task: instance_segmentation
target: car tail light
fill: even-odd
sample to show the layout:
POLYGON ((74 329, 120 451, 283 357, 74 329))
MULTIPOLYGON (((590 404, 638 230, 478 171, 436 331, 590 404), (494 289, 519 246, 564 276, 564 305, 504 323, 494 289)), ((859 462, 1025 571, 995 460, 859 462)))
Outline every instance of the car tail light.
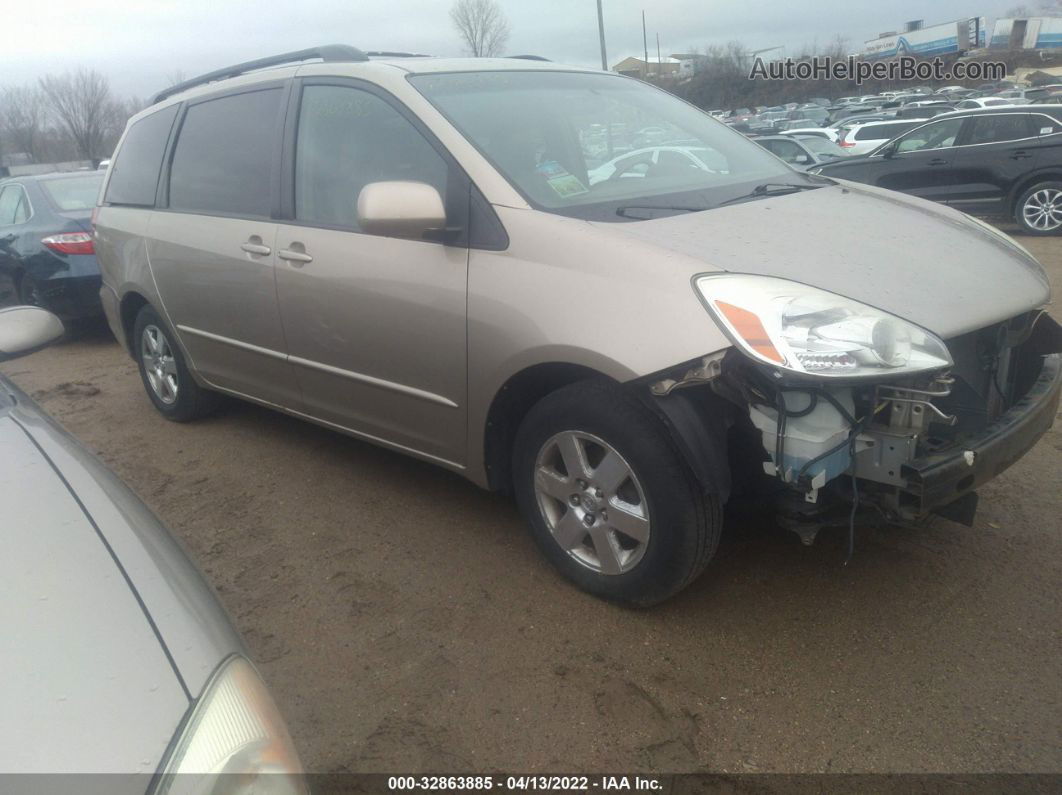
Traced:
POLYGON ((90 219, 90 224, 93 229, 95 229, 98 219, 99 207, 97 206, 93 208, 90 219))
POLYGON ((76 255, 94 254, 94 246, 92 236, 84 232, 57 234, 43 238, 41 242, 48 248, 61 254, 76 255))

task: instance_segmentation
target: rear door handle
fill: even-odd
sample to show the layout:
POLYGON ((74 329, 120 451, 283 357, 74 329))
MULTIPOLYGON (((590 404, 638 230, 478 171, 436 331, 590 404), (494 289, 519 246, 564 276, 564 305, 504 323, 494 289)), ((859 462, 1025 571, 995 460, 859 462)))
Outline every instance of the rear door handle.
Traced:
POLYGON ((246 242, 241 245, 241 249, 247 253, 259 255, 269 255, 271 252, 271 248, 263 244, 254 242, 246 242))
POLYGON ((926 164, 933 166, 947 165, 949 161, 945 159, 937 158, 931 160, 926 164))
POLYGON ((1010 158, 1016 160, 1027 159, 1031 159, 1032 155, 1031 155, 1024 151, 1019 151, 1014 153, 1010 158))
POLYGON ((280 249, 277 256, 282 259, 300 265, 312 262, 313 257, 303 252, 290 249, 280 249))

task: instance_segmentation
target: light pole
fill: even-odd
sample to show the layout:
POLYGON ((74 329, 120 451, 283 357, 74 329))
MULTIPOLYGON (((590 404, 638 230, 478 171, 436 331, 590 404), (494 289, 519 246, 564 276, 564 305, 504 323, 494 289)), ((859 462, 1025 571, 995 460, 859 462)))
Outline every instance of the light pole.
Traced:
POLYGON ((601 65, 603 72, 608 70, 606 51, 604 28, 603 17, 602 0, 597 0, 597 10, 599 30, 601 65))

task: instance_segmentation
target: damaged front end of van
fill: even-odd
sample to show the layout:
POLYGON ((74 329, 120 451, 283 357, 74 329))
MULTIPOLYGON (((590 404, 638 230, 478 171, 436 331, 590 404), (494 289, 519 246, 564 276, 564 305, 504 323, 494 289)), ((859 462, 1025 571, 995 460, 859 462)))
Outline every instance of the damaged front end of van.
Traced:
POLYGON ((649 380, 649 392, 677 437, 684 437, 687 456, 704 483, 713 483, 728 495, 748 486, 757 467, 770 479, 780 519, 809 545, 823 526, 853 524, 856 515, 902 524, 914 523, 934 513, 971 526, 977 503, 976 489, 1020 459, 1053 424, 1062 388, 1062 328, 1044 310, 1035 310, 944 340, 901 317, 815 287, 768 276, 712 273, 694 278, 694 287, 710 313, 732 341, 733 347, 649 380), (706 460, 689 440, 691 427, 702 433, 730 436, 729 461, 706 460), (754 446, 759 454, 749 462, 736 453, 754 446))

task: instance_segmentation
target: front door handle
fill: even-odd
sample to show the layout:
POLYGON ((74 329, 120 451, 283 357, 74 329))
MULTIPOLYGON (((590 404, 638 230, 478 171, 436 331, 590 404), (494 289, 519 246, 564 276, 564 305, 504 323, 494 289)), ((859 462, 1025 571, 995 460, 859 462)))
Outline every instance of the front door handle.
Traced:
POLYGON ((1031 155, 1024 151, 1019 151, 1014 153, 1010 158, 1016 160, 1027 159, 1031 159, 1032 155, 1031 155))
POLYGON ((292 263, 297 267, 313 261, 313 257, 305 253, 306 252, 290 249, 280 249, 277 256, 282 259, 292 263))
POLYGON ((928 161, 927 165, 936 166, 946 165, 950 162, 948 160, 940 158, 936 158, 928 161))

